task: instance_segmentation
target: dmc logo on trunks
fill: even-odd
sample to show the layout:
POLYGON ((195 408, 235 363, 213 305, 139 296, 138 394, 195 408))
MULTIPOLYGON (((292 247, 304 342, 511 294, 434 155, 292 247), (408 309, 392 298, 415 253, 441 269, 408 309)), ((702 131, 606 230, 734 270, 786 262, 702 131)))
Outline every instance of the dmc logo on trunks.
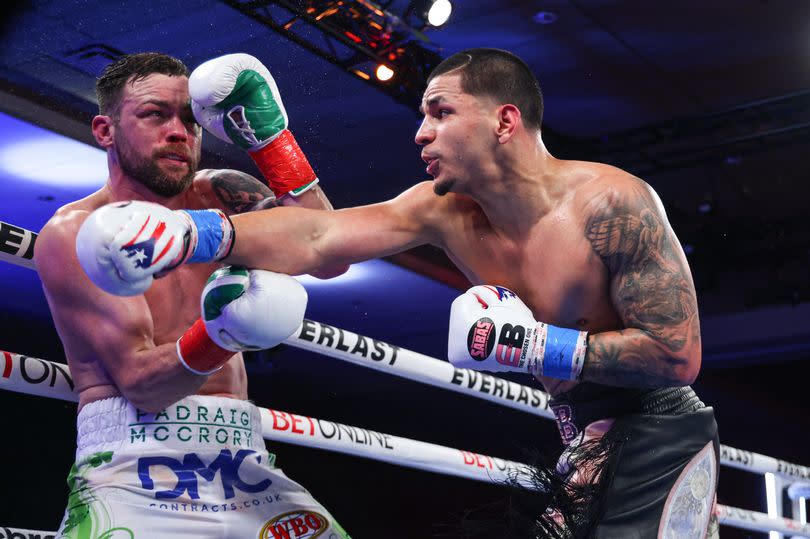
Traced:
POLYGON ((285 513, 274 518, 269 521, 264 525, 259 534, 259 539, 313 539, 320 536, 327 529, 328 523, 327 519, 323 516, 315 512, 302 510, 285 513))
MULTIPOLYGON (((138 459, 138 476, 144 489, 151 490, 155 488, 154 482, 150 474, 150 469, 154 467, 165 467, 169 469, 175 474, 177 481, 173 489, 156 491, 155 499, 175 499, 187 493, 191 499, 199 499, 197 475, 211 483, 219 472, 225 500, 235 497, 234 489, 249 493, 256 493, 266 490, 272 483, 271 479, 266 478, 254 484, 245 483, 239 476, 239 468, 245 458, 251 456, 256 459, 257 464, 261 462, 261 455, 252 450, 239 450, 234 456, 229 449, 222 449, 220 453, 211 463, 206 466, 196 453, 189 453, 184 456, 182 461, 166 456, 158 456, 142 457, 138 459)), ((167 477, 162 469, 158 474, 161 479, 167 477)))
POLYGON ((484 317, 476 322, 469 330, 467 340, 468 350, 471 357, 477 361, 484 361, 490 354, 495 342, 494 323, 490 318, 484 317))

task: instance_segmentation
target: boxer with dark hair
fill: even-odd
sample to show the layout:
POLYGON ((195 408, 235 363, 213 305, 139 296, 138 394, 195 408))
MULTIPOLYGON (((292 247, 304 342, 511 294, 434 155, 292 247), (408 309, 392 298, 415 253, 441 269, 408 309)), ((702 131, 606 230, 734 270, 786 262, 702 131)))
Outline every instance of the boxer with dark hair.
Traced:
MULTIPOLYGON (((285 179, 285 186, 299 184, 298 199, 284 193, 277 200, 270 186, 245 173, 231 170, 197 170, 201 152, 201 129, 190 108, 187 68, 177 59, 155 52, 124 56, 109 66, 98 80, 99 113, 91 123, 96 142, 107 152, 109 179, 97 192, 60 208, 41 231, 34 251, 35 261, 79 396, 77 458, 68 478, 70 496, 58 537, 273 537, 289 535, 292 529, 326 537, 348 537, 331 515, 304 488, 284 475, 264 446, 259 409, 247 400, 247 377, 241 351, 273 347, 292 334, 302 321, 308 295, 299 283, 287 275, 225 266, 213 259, 198 265, 180 267, 147 291, 128 289, 125 297, 106 294, 85 277, 75 249, 83 224, 94 219, 113 225, 123 218, 116 208, 156 207, 171 215, 176 208, 191 208, 185 218, 218 237, 218 243, 179 238, 217 259, 224 257, 233 238, 228 215, 290 203, 329 210, 331 206, 311 177, 285 179)), ((158 233, 132 239, 125 247, 136 260, 161 255, 170 236, 158 233)), ((201 83, 218 86, 213 74, 201 83)), ((279 113, 264 120, 279 123, 279 113)))
MULTIPOLYGON (((548 508, 525 520, 521 536, 593 536, 601 538, 654 537, 702 538, 717 531, 713 516, 719 449, 715 418, 690 387, 701 366, 700 329, 695 289, 686 258, 656 193, 642 180, 607 164, 555 159, 545 147, 541 134, 543 100, 539 85, 526 64, 508 52, 492 49, 469 49, 446 59, 431 76, 421 104, 424 118, 415 138, 433 182, 421 182, 390 201, 332 212, 284 208, 233 216, 236 241, 226 261, 298 275, 334 263, 348 263, 388 255, 426 242, 441 247, 475 286, 454 301, 450 312, 449 359, 456 366, 482 370, 530 372, 548 390, 565 448, 553 474, 538 473, 539 482, 556 487, 548 508)), ((105 252, 105 265, 89 269, 94 281, 112 291, 151 284, 151 276, 173 264, 154 259, 135 265, 119 247, 119 240, 103 241, 102 236, 125 237, 153 215, 148 209, 137 209, 125 224, 96 229, 88 237, 105 252)), ((202 234, 179 215, 160 215, 174 237, 202 234)), ((169 254, 171 259, 187 259, 194 255, 179 245, 169 254)))

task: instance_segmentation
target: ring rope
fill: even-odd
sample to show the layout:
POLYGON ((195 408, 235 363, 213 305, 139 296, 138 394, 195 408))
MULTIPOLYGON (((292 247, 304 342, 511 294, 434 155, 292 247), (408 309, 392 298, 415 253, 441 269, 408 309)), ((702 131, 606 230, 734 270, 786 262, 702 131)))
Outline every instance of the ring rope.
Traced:
MULTIPOLYGON (((530 468, 526 465, 499 458, 410 439, 316 418, 260 407, 262 426, 265 438, 269 440, 322 449, 363 457, 408 467, 487 482, 504 483, 514 479, 524 486, 531 487, 530 468)), ((42 359, 4 351, 0 351, 4 359, 4 364, 0 378, 0 389, 68 401, 79 402, 68 366, 42 359)))
POLYGON ((544 391, 474 370, 456 368, 448 362, 322 323, 306 319, 294 334, 283 342, 287 345, 339 359, 364 367, 490 401, 548 419, 555 419, 548 405, 549 397, 544 391))
MULTIPOLYGON (((343 453, 412 468, 503 485, 507 481, 515 481, 528 488, 534 487, 530 480, 531 468, 527 465, 485 455, 414 440, 333 422, 266 408, 260 408, 264 438, 271 440, 343 453)), ((0 378, 0 389, 16 392, 76 402, 78 400, 68 366, 33 357, 1 351, 5 361, 0 378)), ((767 514, 717 504, 717 513, 720 524, 755 531, 775 531, 800 537, 810 538, 810 526, 787 518, 771 518, 767 514)), ((20 530, 34 534, 53 534, 51 532, 20 530)))
POLYGON ((31 269, 36 269, 33 259, 33 247, 38 235, 37 233, 2 221, 0 221, 0 260, 31 269))
MULTIPOLYGON (((491 401, 538 416, 555 419, 548 406, 549 395, 539 390, 476 371, 456 368, 447 362, 339 328, 306 319, 294 335, 285 340, 285 344, 405 378, 491 401)), ((789 480, 810 480, 810 468, 753 452, 720 444, 721 464, 755 473, 771 473, 789 480)), ((2 259, 14 264, 36 270, 33 261, 33 244, 37 237, 35 232, 0 221, 0 227, 6 227, 10 233, 3 235, 14 238, 15 243, 0 244, 0 253, 8 253, 2 259)))
MULTIPOLYGON (((539 390, 474 371, 456 368, 443 361, 344 330, 306 319, 295 335, 284 341, 289 345, 425 383, 482 398, 544 417, 554 418, 548 407, 548 395, 539 390), (388 356, 381 348, 393 351, 387 365, 383 360, 388 356), (374 352, 370 352, 369 343, 374 346, 374 352)), ((416 445, 392 459, 385 451, 374 457, 359 449, 352 435, 348 447, 335 446, 334 441, 315 443, 292 436, 265 437, 270 439, 346 453, 396 464, 485 481, 499 481, 489 474, 495 469, 504 474, 502 479, 516 479, 522 484, 527 465, 473 453, 329 422, 335 429, 332 435, 342 429, 352 432, 364 432, 382 439, 400 441, 401 446, 416 445), (456 456, 461 453, 466 464, 482 468, 490 467, 486 477, 469 474, 469 469, 457 470, 457 459, 451 459, 450 471, 433 463, 433 459, 413 459, 422 449, 450 450, 456 456)), ((771 473, 790 480, 810 480, 810 468, 752 452, 721 445, 721 464, 756 473, 771 473)), ((756 531, 806 532, 807 526, 789 519, 769 517, 765 514, 717 504, 721 523, 756 531)), ((0 221, 0 229, 9 228, 16 243, 5 240, 0 247, 0 260, 36 270, 33 260, 33 248, 37 233, 0 221)), ((320 426, 322 420, 261 408, 263 428, 267 428, 267 413, 273 418, 268 432, 279 432, 278 425, 280 417, 291 433, 305 434, 296 430, 297 421, 309 422, 313 435, 315 421, 320 426)), ((7 378, 15 355, 24 363, 24 356, 3 352, 6 362, 2 378, 7 378)), ((75 400, 72 381, 67 374, 71 396, 64 400, 75 400)), ((52 384, 58 370, 67 366, 52 367, 52 384)), ((32 394, 57 397, 50 393, 32 390, 32 394)), ((50 365, 60 364, 37 360, 50 365)))
MULTIPOLYGON (((285 340, 285 344, 412 380, 491 401, 535 415, 551 419, 555 417, 548 407, 549 395, 537 389, 525 386, 484 373, 454 367, 447 362, 339 328, 306 319, 293 336, 285 340)), ((720 448, 721 464, 755 473, 771 473, 789 480, 810 480, 810 468, 771 457, 721 444, 720 448)), ((0 244, 0 254, 8 253, 1 259, 20 266, 35 269, 31 256, 33 252, 32 243, 38 235, 34 232, 0 221, 0 227, 8 227, 19 241, 13 245, 0 244)))

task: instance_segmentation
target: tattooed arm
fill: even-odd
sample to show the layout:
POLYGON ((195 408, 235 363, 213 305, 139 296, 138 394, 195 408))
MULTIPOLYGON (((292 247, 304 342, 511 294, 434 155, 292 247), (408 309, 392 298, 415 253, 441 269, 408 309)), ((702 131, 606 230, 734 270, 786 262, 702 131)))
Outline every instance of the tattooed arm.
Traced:
POLYGON ((195 189, 211 207, 217 206, 230 214, 242 213, 264 209, 277 206, 296 206, 314 209, 333 210, 332 206, 326 195, 318 185, 314 186, 298 197, 287 195, 277 199, 268 186, 250 174, 230 169, 205 169, 197 172, 194 181, 195 189))
MULTIPOLYGON (((268 186, 250 174, 230 169, 206 169, 198 171, 194 179, 194 188, 208 208, 220 208, 229 215, 261 210, 283 205, 301 206, 312 209, 333 210, 332 206, 325 194, 317 184, 297 198, 287 194, 278 200, 268 186)), ((348 265, 322 267, 311 275, 323 279, 335 277, 348 271, 348 265)))
POLYGON ((688 385, 697 377, 701 362, 700 333, 696 295, 688 264, 678 241, 668 222, 660 200, 651 188, 640 180, 632 179, 599 194, 589 205, 586 229, 587 239, 609 272, 611 300, 626 329, 589 335, 587 352, 581 379, 603 384, 626 387, 658 387, 688 385))
POLYGON ((205 169, 197 172, 194 181, 194 189, 200 196, 207 207, 221 209, 229 215, 244 213, 274 207, 279 205, 274 194, 269 187, 254 177, 241 171, 226 169, 205 169))

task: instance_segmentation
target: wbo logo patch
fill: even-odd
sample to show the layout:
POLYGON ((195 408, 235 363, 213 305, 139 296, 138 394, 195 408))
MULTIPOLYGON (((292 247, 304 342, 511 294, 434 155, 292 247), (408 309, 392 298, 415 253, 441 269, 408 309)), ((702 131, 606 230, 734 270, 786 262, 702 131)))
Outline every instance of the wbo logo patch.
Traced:
POLYGON ((328 520, 322 515, 313 511, 300 510, 285 513, 277 516, 265 523, 260 532, 258 538, 261 539, 314 539, 322 535, 328 529, 328 520))
POLYGON ((495 329, 493 320, 487 317, 482 317, 469 329, 467 340, 468 351, 472 359, 479 361, 484 361, 491 353, 495 343, 495 329))

